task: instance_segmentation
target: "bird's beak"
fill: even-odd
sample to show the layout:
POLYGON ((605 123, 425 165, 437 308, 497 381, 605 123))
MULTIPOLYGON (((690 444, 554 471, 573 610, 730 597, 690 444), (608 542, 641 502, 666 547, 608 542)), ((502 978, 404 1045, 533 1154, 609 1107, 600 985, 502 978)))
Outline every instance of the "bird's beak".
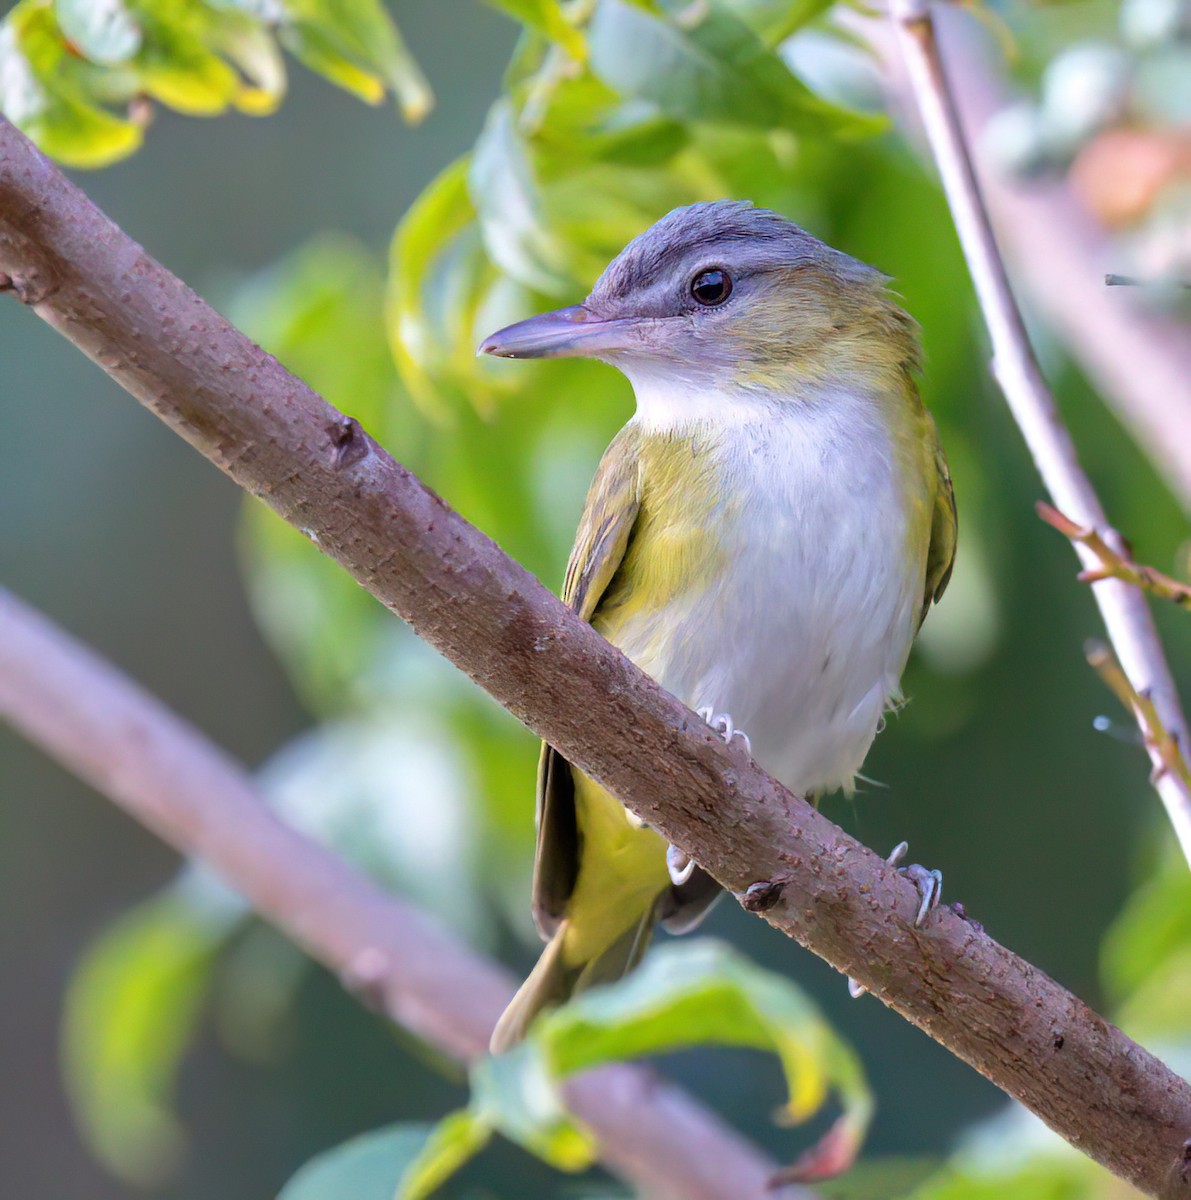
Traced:
POLYGON ((581 304, 536 316, 507 327, 489 336, 479 346, 478 353, 508 358, 599 357, 608 352, 624 349, 631 339, 631 331, 639 329, 640 322, 630 319, 601 319, 581 304))

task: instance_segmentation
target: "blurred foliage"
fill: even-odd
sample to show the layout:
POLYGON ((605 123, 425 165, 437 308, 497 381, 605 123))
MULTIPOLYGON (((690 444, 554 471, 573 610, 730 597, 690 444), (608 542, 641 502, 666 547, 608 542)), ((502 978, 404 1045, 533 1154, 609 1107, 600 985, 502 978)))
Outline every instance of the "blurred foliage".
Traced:
POLYGON ((821 1110, 834 1090, 844 1111, 821 1141, 799 1161, 805 1178, 837 1173, 855 1160, 872 1114, 872 1097, 856 1055, 838 1037, 801 990, 782 976, 761 970, 724 944, 702 940, 656 947, 641 967, 617 984, 588 991, 534 1022, 525 1041, 504 1055, 479 1060, 472 1069, 471 1108, 445 1118, 441 1133, 411 1167, 399 1193, 403 1200, 421 1200, 424 1179, 440 1181, 462 1165, 461 1143, 473 1152, 485 1144, 489 1131, 499 1131, 562 1170, 581 1170, 594 1162, 595 1146, 585 1131, 567 1116, 559 1085, 570 1075, 605 1064, 706 1044, 741 1046, 775 1053, 781 1062, 789 1097, 776 1116, 782 1125, 802 1124, 821 1110))
POLYGON ((380 0, 21 0, 0 23, 0 110, 51 156, 75 167, 101 167, 132 153, 140 146, 153 102, 192 116, 214 116, 233 108, 250 115, 268 115, 282 101, 286 84, 282 47, 312 70, 373 104, 392 91, 408 120, 419 120, 433 104, 432 92, 380 0))
POLYGON ((433 1136, 431 1126, 401 1125, 378 1130, 359 1136, 311 1160, 279 1193, 277 1200, 388 1200, 393 1200, 397 1182, 433 1136))
POLYGON ((1036 97, 1007 106, 990 123, 987 134, 991 148, 1005 168, 1024 176, 1061 172, 1068 175, 1075 193, 1092 215, 1116 233, 1117 271, 1156 282, 1152 297, 1173 307, 1188 304, 1185 285, 1191 278, 1191 5, 1185 0, 1122 0, 1116 15, 1116 28, 1103 27, 1061 46, 1041 68, 1036 97))
MULTIPOLYGON (((1074 687, 1094 688, 1075 652, 1067 676, 1021 675, 1056 639, 1055 618, 1036 597, 1075 593, 1050 541, 1016 516, 1022 483, 999 460, 1016 436, 979 406, 984 383, 968 282, 935 185, 886 129, 873 63, 838 31, 820 0, 489 0, 524 27, 504 84, 470 152, 446 168, 396 224, 386 278, 370 252, 345 238, 325 234, 237 288, 229 315, 534 572, 558 581, 594 461, 630 408, 627 384, 598 363, 506 364, 474 356, 481 335, 541 308, 580 299, 604 265, 632 237, 676 204, 737 195, 780 210, 890 273, 925 331, 928 366, 922 389, 939 421, 961 503, 963 545, 946 603, 928 620, 906 683, 916 702, 899 737, 919 764, 955 764, 934 786, 1001 803, 1004 745, 1040 712, 1070 707, 1074 687), (998 663, 1012 626, 1019 657, 998 663)), ((487 946, 510 929, 533 943, 527 908, 535 739, 432 654, 302 535, 252 500, 244 508, 240 554, 253 611, 318 726, 267 763, 260 782, 284 816, 487 946)), ((854 1053, 792 986, 714 944, 658 945, 641 969, 617 987, 590 993, 540 1021, 523 1048, 474 1068, 470 1104, 437 1124, 380 1129, 317 1158, 287 1185, 282 1200, 390 1194, 404 1174, 406 1195, 428 1195, 499 1131, 566 1170, 586 1165, 591 1144, 560 1103, 558 1081, 586 1065, 703 1043, 773 1049, 786 1069, 788 1117, 803 1121, 835 1091, 844 1113, 827 1148, 850 1158, 870 1122, 873 1103, 854 1053)), ((208 1007, 230 1051, 266 1058, 293 1002, 304 960, 263 951, 245 907, 193 868, 99 938, 73 981, 66 1018, 66 1068, 87 1135, 108 1164, 129 1181, 160 1181, 177 1162, 185 1135, 173 1104, 179 1067, 208 1007)), ((266 63, 279 64, 278 45, 371 100, 390 87, 416 110, 420 79, 374 0, 67 4, 22 0, 0 31, 0 105, 65 161, 100 163, 133 149, 141 133, 118 110, 139 94, 169 104, 234 62, 236 86, 202 112, 244 103, 249 83, 277 103, 281 70, 251 74, 227 31, 240 30, 266 63), (206 63, 170 49, 198 42, 206 63)), ((1122 1194, 1100 1169, 1015 1116, 988 1127, 939 1173, 931 1160, 874 1159, 830 1186, 825 1197, 1099 1199, 1122 1194)), ((1177 1050, 1191 1025, 1176 998, 1191 981, 1188 872, 1173 858, 1137 892, 1104 944, 1105 991, 1129 1029, 1177 1050)), ((1165 566, 1186 523, 1109 419, 1083 404, 1079 434, 1123 528, 1141 536, 1140 556, 1165 566)), ((1027 808, 1049 792, 1079 794, 1096 773, 1077 749, 1079 713, 1013 783, 1027 808)), ((1121 773, 1144 790, 1144 756, 1134 748, 1121 773)), ((1068 599, 1067 622, 1085 620, 1068 599)))
POLYGON ((74 1102, 94 1149, 112 1170, 143 1187, 163 1180, 177 1165, 185 1135, 173 1112, 173 1085, 180 1061, 189 1041, 214 955, 228 929, 228 906, 184 893, 180 886, 150 899, 124 915, 90 950, 79 964, 67 996, 62 1052, 74 1102))

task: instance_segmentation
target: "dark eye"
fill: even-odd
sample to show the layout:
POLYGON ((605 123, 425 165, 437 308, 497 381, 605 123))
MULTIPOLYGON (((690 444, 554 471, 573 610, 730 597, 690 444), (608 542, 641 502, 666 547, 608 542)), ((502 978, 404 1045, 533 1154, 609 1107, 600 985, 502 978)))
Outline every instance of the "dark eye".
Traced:
POLYGON ((699 304, 710 307, 724 303, 730 295, 733 287, 731 278, 726 272, 719 269, 713 269, 697 274, 691 284, 691 294, 699 304))

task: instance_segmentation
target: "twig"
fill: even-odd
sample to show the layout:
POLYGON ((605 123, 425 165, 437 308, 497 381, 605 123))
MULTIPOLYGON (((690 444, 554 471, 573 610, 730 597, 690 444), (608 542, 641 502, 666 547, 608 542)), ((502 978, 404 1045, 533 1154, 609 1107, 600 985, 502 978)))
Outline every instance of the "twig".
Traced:
POLYGON ((1142 731, 1145 744, 1153 749, 1162 763, 1155 771, 1173 773, 1191 787, 1191 769, 1183 755, 1177 737, 1164 727, 1151 697, 1134 689, 1109 646, 1100 640, 1092 639, 1085 644, 1085 655, 1088 661, 1118 698, 1126 709, 1134 714, 1142 731))
POLYGON ((1094 583, 1109 578, 1117 578, 1185 608, 1191 609, 1191 586, 1148 566, 1135 561, 1126 543, 1122 540, 1123 550, 1114 549, 1095 529, 1082 526, 1043 501, 1037 501, 1035 508, 1041 519, 1074 542, 1085 545, 1099 561, 1096 567, 1081 571, 1077 577, 1081 582, 1094 583))
MULTIPOLYGON (((1183 1145, 1191 1132, 1191 1086, 1060 986, 949 908, 936 909, 922 930, 911 924, 920 899, 914 885, 755 765, 738 743, 731 747, 389 456, 355 421, 339 413, 227 323, 115 226, 7 123, 0 121, 0 270, 21 283, 32 308, 205 455, 302 531, 508 709, 736 894, 765 894, 764 918, 829 962, 1029 1107, 1066 1139, 1147 1193, 1191 1197, 1191 1184, 1170 1182, 1188 1168, 1183 1145)), ((309 907, 301 887, 278 903, 309 907)))
MULTIPOLYGON (((1095 491, 1079 463, 1075 448, 1037 364, 989 223, 937 43, 928 0, 892 0, 893 25, 905 59, 908 76, 944 186, 992 342, 994 373, 1055 505, 1083 527, 1098 529, 1107 543, 1119 552, 1120 540, 1110 526, 1095 491)), ((1103 579, 1092 588, 1116 654, 1136 693, 1150 696, 1163 728, 1185 745, 1188 727, 1144 596, 1139 589, 1118 579, 1103 579)), ((1146 741, 1154 769, 1154 785, 1162 799, 1185 857, 1191 862, 1191 787, 1177 774, 1166 770, 1158 748, 1146 741)), ((1087 545, 1074 546, 1087 569, 1095 569, 1099 560, 1087 545)))
POLYGON ((1175 279, 1146 279, 1114 273, 1107 273, 1104 278, 1104 285, 1110 287, 1135 287, 1143 289, 1162 290, 1173 288, 1184 289, 1191 289, 1191 280, 1175 279))
MULTIPOLYGON (((0 588, 0 716, 182 853, 202 857, 262 915, 334 973, 371 1008, 383 1012, 450 1056, 466 1062, 485 1053, 492 1027, 512 992, 513 981, 502 968, 465 948, 419 909, 381 890, 332 854, 279 821, 244 770, 211 742, 112 666, 0 588)), ((596 1133, 607 1167, 649 1195, 677 1200, 767 1200, 774 1164, 680 1090, 646 1070, 616 1066, 575 1079, 568 1088, 568 1101, 581 1120, 596 1133)), ((778 1199, 812 1196, 804 1189, 790 1189, 778 1199)))

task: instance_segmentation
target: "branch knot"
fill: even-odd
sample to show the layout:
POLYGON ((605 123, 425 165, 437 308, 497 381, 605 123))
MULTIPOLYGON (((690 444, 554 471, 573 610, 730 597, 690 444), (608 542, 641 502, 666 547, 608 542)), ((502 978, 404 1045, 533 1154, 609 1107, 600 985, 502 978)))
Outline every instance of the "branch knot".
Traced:
POLYGON ((23 304, 29 306, 36 305, 49 297, 56 289, 56 284, 49 271, 33 265, 27 272, 14 274, 0 271, 0 292, 9 291, 23 304))
POLYGON ((335 470, 345 469, 358 463, 370 453, 370 438, 355 417, 343 417, 327 425, 326 431, 333 450, 332 465, 335 470))

